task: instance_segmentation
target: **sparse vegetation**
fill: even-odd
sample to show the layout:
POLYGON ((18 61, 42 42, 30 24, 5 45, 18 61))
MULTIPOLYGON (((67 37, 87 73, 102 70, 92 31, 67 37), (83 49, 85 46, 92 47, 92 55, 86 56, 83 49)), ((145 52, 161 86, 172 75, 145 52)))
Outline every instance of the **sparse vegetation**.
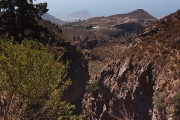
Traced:
POLYGON ((91 92, 95 90, 99 90, 99 88, 97 80, 92 80, 87 86, 86 88, 87 92, 91 92))

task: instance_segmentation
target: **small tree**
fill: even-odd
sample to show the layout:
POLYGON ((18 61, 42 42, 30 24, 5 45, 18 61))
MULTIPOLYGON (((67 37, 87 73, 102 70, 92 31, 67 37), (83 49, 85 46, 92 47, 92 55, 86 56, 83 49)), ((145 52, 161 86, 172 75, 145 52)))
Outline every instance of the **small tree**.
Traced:
POLYGON ((81 40, 81 39, 79 35, 77 37, 78 42, 79 41, 81 40))
POLYGON ((153 101, 154 106, 157 110, 163 112, 161 111, 165 110, 166 107, 164 102, 162 101, 164 100, 162 96, 162 93, 158 91, 157 91, 155 92, 154 93, 153 97, 154 103, 153 101))
POLYGON ((87 37, 86 35, 85 41, 88 41, 89 39, 88 35, 87 37))
POLYGON ((178 93, 175 95, 174 96, 171 101, 171 102, 174 106, 174 110, 173 115, 176 120, 179 120, 180 118, 180 93, 178 93))
POLYGON ((63 79, 66 75, 66 71, 68 64, 64 65, 62 62, 57 63, 53 60, 53 56, 48 52, 48 49, 41 44, 37 42, 24 40, 22 44, 18 44, 14 45, 13 42, 9 41, 0 40, 0 94, 5 104, 1 108, 1 116, 3 116, 3 119, 53 119, 70 119, 74 117, 71 111, 73 108, 73 106, 61 100, 61 95, 62 97, 63 92, 71 82, 69 81, 71 80, 63 81, 63 79))
POLYGON ((74 34, 73 36, 73 40, 76 41, 76 38, 74 34))

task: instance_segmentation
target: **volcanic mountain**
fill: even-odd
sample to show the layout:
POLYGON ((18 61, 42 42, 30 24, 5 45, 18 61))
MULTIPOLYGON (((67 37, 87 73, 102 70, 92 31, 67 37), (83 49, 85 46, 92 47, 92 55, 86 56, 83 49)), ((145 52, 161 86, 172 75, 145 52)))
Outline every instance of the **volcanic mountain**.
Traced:
POLYGON ((91 17, 91 14, 86 10, 82 10, 84 11, 75 12, 67 16, 72 17, 78 17, 79 19, 79 17, 81 18, 85 18, 89 17, 87 18, 91 17))

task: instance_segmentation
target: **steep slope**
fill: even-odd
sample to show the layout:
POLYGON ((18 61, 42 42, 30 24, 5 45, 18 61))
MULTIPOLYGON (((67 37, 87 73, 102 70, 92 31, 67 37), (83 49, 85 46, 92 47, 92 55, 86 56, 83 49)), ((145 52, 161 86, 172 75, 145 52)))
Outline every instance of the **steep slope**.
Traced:
POLYGON ((178 120, 180 117, 179 111, 180 89, 180 56, 179 58, 180 50, 180 35, 180 10, 176 12, 160 20, 160 21, 149 27, 140 35, 136 38, 131 41, 128 45, 128 49, 121 53, 119 60, 110 62, 107 66, 105 66, 96 78, 96 81, 89 84, 89 85, 93 84, 96 89, 91 89, 91 91, 85 95, 85 99, 90 102, 84 103, 84 111, 85 119, 97 119, 122 120, 127 120, 131 119, 136 120, 162 120, 173 119, 178 120))
POLYGON ((48 13, 47 13, 43 15, 42 14, 42 19, 48 20, 51 21, 51 22, 56 24, 57 25, 64 24, 65 22, 57 18, 56 18, 48 13))

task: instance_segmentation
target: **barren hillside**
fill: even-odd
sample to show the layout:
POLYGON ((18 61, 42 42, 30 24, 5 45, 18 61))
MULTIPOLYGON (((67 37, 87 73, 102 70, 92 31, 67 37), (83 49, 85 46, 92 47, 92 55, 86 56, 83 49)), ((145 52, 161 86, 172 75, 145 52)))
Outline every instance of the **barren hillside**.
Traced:
POLYGON ((111 62, 103 68, 99 74, 96 78, 96 80, 89 84, 89 88, 90 92, 86 94, 85 99, 87 99, 91 102, 84 104, 85 107, 84 112, 87 113, 85 119, 90 118, 106 119, 121 120, 127 119, 140 120, 164 120, 171 119, 178 120, 180 116, 179 112, 180 88, 179 90, 180 82, 180 56, 179 58, 180 50, 180 35, 180 10, 170 15, 165 17, 156 23, 147 28, 144 32, 130 42, 127 47, 122 53, 122 48, 119 48, 119 52, 121 52, 121 55, 118 55, 119 59, 111 62), (94 111, 92 115, 91 111, 94 111))

